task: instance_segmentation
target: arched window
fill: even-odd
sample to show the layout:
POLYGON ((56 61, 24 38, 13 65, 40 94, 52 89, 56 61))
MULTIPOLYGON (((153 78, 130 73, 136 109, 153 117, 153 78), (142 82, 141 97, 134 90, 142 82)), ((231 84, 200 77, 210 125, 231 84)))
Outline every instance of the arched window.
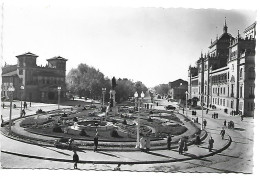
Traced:
POLYGON ((255 71, 254 67, 252 67, 248 69, 248 78, 251 79, 255 79, 255 71))

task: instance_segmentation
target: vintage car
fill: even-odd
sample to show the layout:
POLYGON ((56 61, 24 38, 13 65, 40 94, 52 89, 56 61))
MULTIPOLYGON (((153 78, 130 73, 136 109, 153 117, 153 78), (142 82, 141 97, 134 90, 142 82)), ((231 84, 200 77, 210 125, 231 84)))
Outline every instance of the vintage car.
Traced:
POLYGON ((74 150, 78 148, 74 143, 74 140, 71 138, 61 138, 54 141, 54 146, 57 148, 72 150, 74 150))

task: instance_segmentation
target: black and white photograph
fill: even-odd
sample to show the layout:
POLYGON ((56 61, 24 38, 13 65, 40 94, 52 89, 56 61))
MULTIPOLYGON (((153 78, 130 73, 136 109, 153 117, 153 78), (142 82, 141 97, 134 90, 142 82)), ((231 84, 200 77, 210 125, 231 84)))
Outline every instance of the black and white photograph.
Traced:
POLYGON ((83 1, 25 1, 2 1, 1 6, 1 130, 1 170, 37 170, 81 172, 92 172, 111 171, 110 175, 127 172, 136 173, 188 173, 247 174, 251 176, 257 172, 256 143, 257 121, 256 98, 256 55, 257 7, 244 1, 232 1, 241 5, 215 7, 211 5, 175 5, 166 6, 162 3, 141 5, 117 4, 89 4, 83 1))

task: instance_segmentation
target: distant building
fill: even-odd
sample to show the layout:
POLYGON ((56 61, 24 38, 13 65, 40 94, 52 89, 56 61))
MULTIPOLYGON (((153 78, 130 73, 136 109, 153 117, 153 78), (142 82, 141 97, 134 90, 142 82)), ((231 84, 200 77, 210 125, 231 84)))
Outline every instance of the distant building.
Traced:
POLYGON ((181 79, 178 79, 178 80, 171 82, 169 82, 169 93, 168 93, 171 97, 173 99, 177 99, 175 100, 181 99, 185 100, 186 96, 185 97, 185 92, 188 91, 188 82, 181 79))
POLYGON ((29 52, 24 54, 16 56, 18 60, 17 61, 17 65, 9 65, 5 64, 2 68, 2 86, 1 97, 9 98, 8 87, 13 86, 15 90, 13 95, 14 99, 21 99, 21 93, 22 95, 22 99, 27 101, 46 102, 52 102, 56 103, 58 99, 58 92, 57 88, 61 86, 60 99, 63 100, 66 96, 66 86, 65 82, 66 72, 66 61, 68 60, 61 57, 56 57, 49 59, 47 59, 48 63, 45 67, 37 66, 36 61, 37 55, 36 55, 29 52), (24 90, 21 92, 21 86, 24 86, 24 90))
POLYGON ((227 32, 228 28, 225 20, 225 23, 223 29, 223 34, 213 42, 212 41, 209 47, 209 51, 206 55, 201 54, 201 56, 197 62, 197 67, 192 67, 190 66, 188 71, 189 83, 188 87, 189 91, 189 99, 198 98, 201 104, 203 104, 208 107, 214 105, 218 108, 223 109, 226 113, 230 113, 232 111, 248 116, 253 116, 255 103, 254 104, 255 72, 255 49, 256 41, 255 37, 256 31, 256 23, 254 23, 245 29, 244 33, 245 37, 243 39, 238 31, 237 37, 232 37, 232 35, 227 32))

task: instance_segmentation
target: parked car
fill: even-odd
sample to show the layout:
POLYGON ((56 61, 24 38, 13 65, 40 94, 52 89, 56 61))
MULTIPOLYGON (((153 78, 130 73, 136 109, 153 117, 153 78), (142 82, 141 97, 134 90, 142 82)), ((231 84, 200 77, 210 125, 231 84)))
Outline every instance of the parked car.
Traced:
POLYGON ((72 150, 74 150, 78 148, 74 143, 74 140, 71 138, 61 138, 54 141, 54 146, 57 148, 72 150))
POLYGON ((166 108, 164 109, 169 110, 175 110, 177 108, 171 105, 168 105, 164 107, 166 108))

